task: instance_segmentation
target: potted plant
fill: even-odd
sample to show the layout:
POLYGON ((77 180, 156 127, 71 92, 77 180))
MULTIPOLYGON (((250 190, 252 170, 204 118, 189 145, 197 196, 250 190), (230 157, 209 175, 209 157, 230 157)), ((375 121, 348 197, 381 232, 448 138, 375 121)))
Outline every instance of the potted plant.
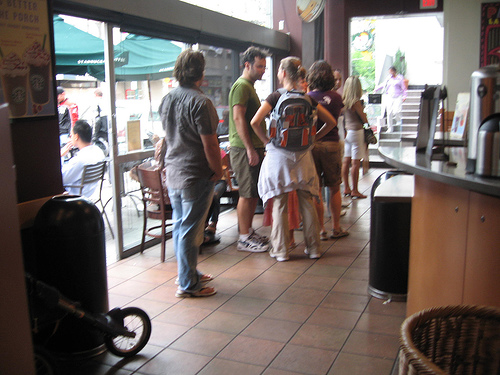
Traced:
POLYGON ((403 75, 403 77, 405 77, 404 81, 407 88, 408 88, 409 81, 410 80, 406 79, 406 75, 407 65, 405 57, 405 53, 398 49, 396 52, 394 59, 394 63, 393 64, 397 71, 397 73, 403 75))

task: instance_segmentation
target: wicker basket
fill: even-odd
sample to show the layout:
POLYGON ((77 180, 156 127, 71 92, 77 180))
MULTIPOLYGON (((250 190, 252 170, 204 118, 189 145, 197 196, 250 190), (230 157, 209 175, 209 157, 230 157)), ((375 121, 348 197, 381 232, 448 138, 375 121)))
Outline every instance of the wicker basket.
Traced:
POLYGON ((401 345, 399 357, 399 375, 428 374, 451 375, 479 374, 484 375, 500 375, 500 309, 483 306, 473 306, 461 305, 432 308, 413 314, 404 321, 401 328, 401 345))

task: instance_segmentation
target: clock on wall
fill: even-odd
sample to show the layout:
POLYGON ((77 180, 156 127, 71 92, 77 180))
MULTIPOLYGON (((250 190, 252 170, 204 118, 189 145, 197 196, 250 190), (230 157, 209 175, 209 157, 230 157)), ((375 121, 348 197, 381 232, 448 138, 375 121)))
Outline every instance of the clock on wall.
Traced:
POLYGON ((326 0, 296 0, 297 12, 300 18, 305 22, 312 22, 320 15, 324 8, 326 0))

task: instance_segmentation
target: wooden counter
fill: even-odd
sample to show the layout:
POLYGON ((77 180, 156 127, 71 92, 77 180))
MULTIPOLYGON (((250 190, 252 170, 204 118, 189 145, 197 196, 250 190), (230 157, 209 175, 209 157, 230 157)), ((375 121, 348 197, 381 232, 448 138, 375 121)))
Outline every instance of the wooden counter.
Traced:
POLYGON ((465 173, 466 156, 466 148, 453 148, 449 150, 451 158, 457 165, 453 166, 441 161, 431 161, 425 155, 415 154, 415 147, 379 147, 379 153, 388 164, 415 175, 414 197, 412 203, 409 273, 407 307, 407 316, 428 307, 455 304, 468 304, 500 306, 500 179, 483 178, 465 173))

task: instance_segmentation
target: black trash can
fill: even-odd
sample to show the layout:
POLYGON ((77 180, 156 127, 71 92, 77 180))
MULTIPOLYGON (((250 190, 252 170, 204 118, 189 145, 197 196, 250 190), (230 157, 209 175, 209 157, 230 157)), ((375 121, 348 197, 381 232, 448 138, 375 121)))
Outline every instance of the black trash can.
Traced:
MULTIPOLYGON (((92 313, 106 313, 108 309, 108 300, 104 224, 99 209, 89 200, 80 196, 60 195, 52 198, 43 205, 36 216, 34 226, 34 234, 36 257, 36 277, 59 290, 63 295, 72 300, 78 301, 83 309, 92 313)), ((104 351, 102 334, 88 324, 73 316, 65 316, 60 321, 54 333, 46 342, 46 347, 61 357, 84 358, 99 354, 104 351)))
POLYGON ((411 217, 411 202, 413 195, 414 180, 412 175, 409 175, 402 171, 388 171, 377 178, 373 185, 371 193, 371 215, 370 248, 369 283, 368 290, 369 294, 377 298, 399 301, 406 301, 408 281, 409 249, 411 217))

